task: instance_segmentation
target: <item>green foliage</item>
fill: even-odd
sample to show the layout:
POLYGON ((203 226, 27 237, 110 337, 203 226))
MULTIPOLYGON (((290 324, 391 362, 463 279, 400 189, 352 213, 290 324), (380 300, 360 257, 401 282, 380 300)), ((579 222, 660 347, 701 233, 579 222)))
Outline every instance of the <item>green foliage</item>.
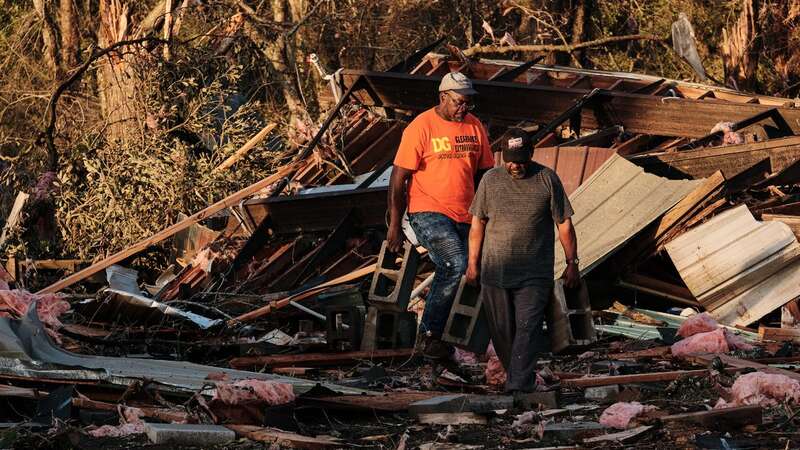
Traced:
POLYGON ((241 65, 228 65, 225 60, 208 56, 208 52, 187 48, 167 64, 154 60, 137 67, 143 101, 141 109, 147 118, 144 139, 127 144, 99 142, 94 148, 78 147, 65 155, 58 177, 62 189, 57 197, 57 216, 66 252, 84 257, 115 251, 152 234, 172 223, 179 212, 192 213, 271 173, 282 154, 282 147, 269 139, 253 150, 233 168, 213 173, 213 169, 266 125, 262 103, 241 96, 243 69, 241 65))

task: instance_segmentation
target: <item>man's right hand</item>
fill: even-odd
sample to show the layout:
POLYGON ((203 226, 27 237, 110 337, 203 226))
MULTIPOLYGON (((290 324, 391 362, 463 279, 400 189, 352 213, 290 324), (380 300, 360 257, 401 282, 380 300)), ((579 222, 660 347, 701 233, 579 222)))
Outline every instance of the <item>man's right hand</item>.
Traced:
POLYGON ((466 279, 465 282, 473 286, 478 286, 478 281, 480 273, 478 267, 469 264, 465 276, 466 279))
POLYGON ((402 251, 405 240, 404 234, 400 225, 395 226, 390 226, 388 231, 387 238, 387 244, 388 250, 394 253, 399 253, 402 251))

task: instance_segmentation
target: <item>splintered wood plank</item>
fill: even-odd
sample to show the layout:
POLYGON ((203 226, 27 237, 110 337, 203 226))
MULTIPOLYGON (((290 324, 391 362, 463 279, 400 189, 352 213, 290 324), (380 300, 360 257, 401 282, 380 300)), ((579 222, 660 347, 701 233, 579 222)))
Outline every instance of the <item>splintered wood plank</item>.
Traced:
POLYGON ((302 398, 302 401, 334 408, 344 409, 365 410, 371 410, 387 412, 399 412, 406 411, 411 403, 437 397, 446 394, 445 392, 425 391, 413 391, 411 392, 393 392, 382 395, 350 395, 306 398, 302 398))
POLYGON ((261 143, 266 136, 277 126, 274 122, 266 126, 223 162, 211 171, 213 174, 226 169, 232 166, 241 159, 251 150, 261 143))
POLYGON ((630 156, 631 161, 656 172, 664 172, 663 166, 669 168, 673 173, 682 174, 696 178, 705 177, 720 169, 728 180, 766 158, 769 158, 772 170, 779 171, 791 165, 800 158, 800 135, 792 137, 778 138, 756 143, 704 148, 659 154, 630 156))
POLYGON ((313 365, 334 365, 349 364, 362 360, 381 360, 399 358, 409 358, 415 353, 413 348, 406 349, 395 349, 333 353, 310 353, 290 355, 257 356, 247 357, 240 357, 231 359, 229 363, 232 368, 241 368, 261 366, 276 367, 298 365, 304 366, 313 365))
POLYGON ((561 381, 562 386, 568 387, 581 388, 622 384, 643 383, 670 381, 685 377, 704 376, 710 372, 706 369, 698 370, 684 370, 650 373, 645 373, 629 375, 602 376, 571 379, 561 381))
POLYGON ((682 357, 685 360, 710 367, 712 362, 715 358, 719 358, 725 365, 737 369, 754 369, 766 373, 777 374, 781 374, 793 379, 800 381, 800 373, 794 372, 789 370, 771 367, 767 365, 752 361, 745 360, 727 355, 723 354, 712 354, 707 354, 690 355, 682 357))
POLYGON ((729 429, 742 427, 748 425, 761 425, 763 420, 762 416, 763 408, 757 404, 752 406, 746 406, 716 409, 705 411, 677 414, 665 416, 660 418, 661 423, 691 423, 714 429, 722 428, 729 429))
POLYGON ((428 413, 418 414, 417 419, 421 424, 451 425, 474 424, 484 424, 488 423, 487 417, 471 412, 461 412, 459 413, 428 413))
POLYGON ((779 328, 760 326, 759 329, 759 334, 763 342, 764 341, 775 341, 782 342, 786 341, 791 342, 800 342, 800 329, 796 328, 779 328))
POLYGON ((232 326, 239 322, 251 321, 269 314, 274 310, 287 306, 292 301, 300 301, 307 298, 312 297, 322 292, 329 287, 350 282, 365 276, 373 274, 376 268, 376 264, 372 264, 315 287, 273 302, 262 307, 236 317, 228 321, 228 325, 232 326))
POLYGON ((641 426, 628 430, 583 439, 583 443, 588 444, 604 442, 612 442, 629 443, 639 438, 654 427, 650 425, 644 425, 646 426, 641 426))
POLYGON ((16 227, 20 220, 22 210, 28 199, 29 195, 23 192, 19 192, 16 197, 11 210, 0 235, 0 246, 2 246, 11 231, 16 227))
POLYGON ((265 178, 260 181, 249 186, 176 223, 153 235, 92 265, 41 290, 37 294, 52 293, 57 292, 89 277, 144 250, 152 245, 156 244, 226 208, 236 205, 241 200, 252 195, 265 188, 279 181, 294 171, 295 167, 293 164, 281 168, 274 174, 265 178))
POLYGON ((314 450, 334 448, 342 448, 347 446, 344 442, 336 438, 330 437, 311 437, 285 431, 275 428, 271 428, 247 425, 224 425, 233 431, 238 435, 254 441, 263 442, 281 448, 290 448, 314 450))

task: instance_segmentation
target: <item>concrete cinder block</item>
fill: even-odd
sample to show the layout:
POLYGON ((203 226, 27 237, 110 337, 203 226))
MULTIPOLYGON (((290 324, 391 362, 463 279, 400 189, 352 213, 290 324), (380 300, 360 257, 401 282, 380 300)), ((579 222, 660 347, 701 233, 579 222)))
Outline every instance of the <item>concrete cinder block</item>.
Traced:
POLYGON ((584 392, 585 400, 596 402, 603 404, 612 403, 616 402, 619 397, 620 392, 619 385, 610 385, 606 386, 588 387, 584 392))
POLYGON ((224 444, 233 441, 236 437, 233 431, 225 427, 217 425, 187 424, 167 424, 145 423, 145 432, 151 442, 155 444, 171 444, 185 446, 211 446, 224 444))
POLYGON ((453 413, 466 411, 467 398, 467 394, 453 394, 449 395, 444 395, 418 401, 410 404, 408 410, 410 414, 414 415, 430 413, 453 413))
POLYGON ((472 286, 465 282, 467 277, 463 276, 458 287, 442 337, 443 341, 456 345, 477 354, 481 354, 485 352, 490 340, 488 321, 482 307, 479 287, 472 286))
POLYGON ((426 414, 436 414, 470 412, 481 414, 504 409, 511 409, 514 405, 514 399, 510 396, 451 394, 436 397, 412 403, 409 407, 408 412, 413 415, 426 414))
POLYGON ((375 304, 391 305, 401 310, 405 310, 409 302, 415 279, 420 256, 415 247, 410 242, 405 242, 402 257, 402 262, 398 265, 396 260, 399 255, 388 250, 388 243, 384 240, 379 256, 368 297, 370 303, 375 304))
POLYGON ((566 422, 550 423, 545 424, 543 439, 545 441, 576 442, 587 437, 592 437, 605 433, 605 427, 596 422, 566 422))
POLYGON ((547 391, 543 392, 536 392, 521 394, 517 396, 518 405, 524 409, 535 409, 541 406, 547 409, 553 409, 558 408, 559 402, 559 393, 555 391, 547 391))

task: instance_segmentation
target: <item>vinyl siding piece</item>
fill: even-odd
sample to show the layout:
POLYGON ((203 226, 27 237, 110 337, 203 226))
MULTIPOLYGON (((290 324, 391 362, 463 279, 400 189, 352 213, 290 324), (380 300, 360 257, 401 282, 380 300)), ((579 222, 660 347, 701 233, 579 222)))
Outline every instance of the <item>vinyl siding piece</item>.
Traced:
POLYGON ((789 226, 777 221, 757 222, 746 206, 742 205, 725 212, 676 238, 666 246, 667 252, 690 291, 718 322, 728 325, 748 325, 800 295, 800 245, 789 226))

